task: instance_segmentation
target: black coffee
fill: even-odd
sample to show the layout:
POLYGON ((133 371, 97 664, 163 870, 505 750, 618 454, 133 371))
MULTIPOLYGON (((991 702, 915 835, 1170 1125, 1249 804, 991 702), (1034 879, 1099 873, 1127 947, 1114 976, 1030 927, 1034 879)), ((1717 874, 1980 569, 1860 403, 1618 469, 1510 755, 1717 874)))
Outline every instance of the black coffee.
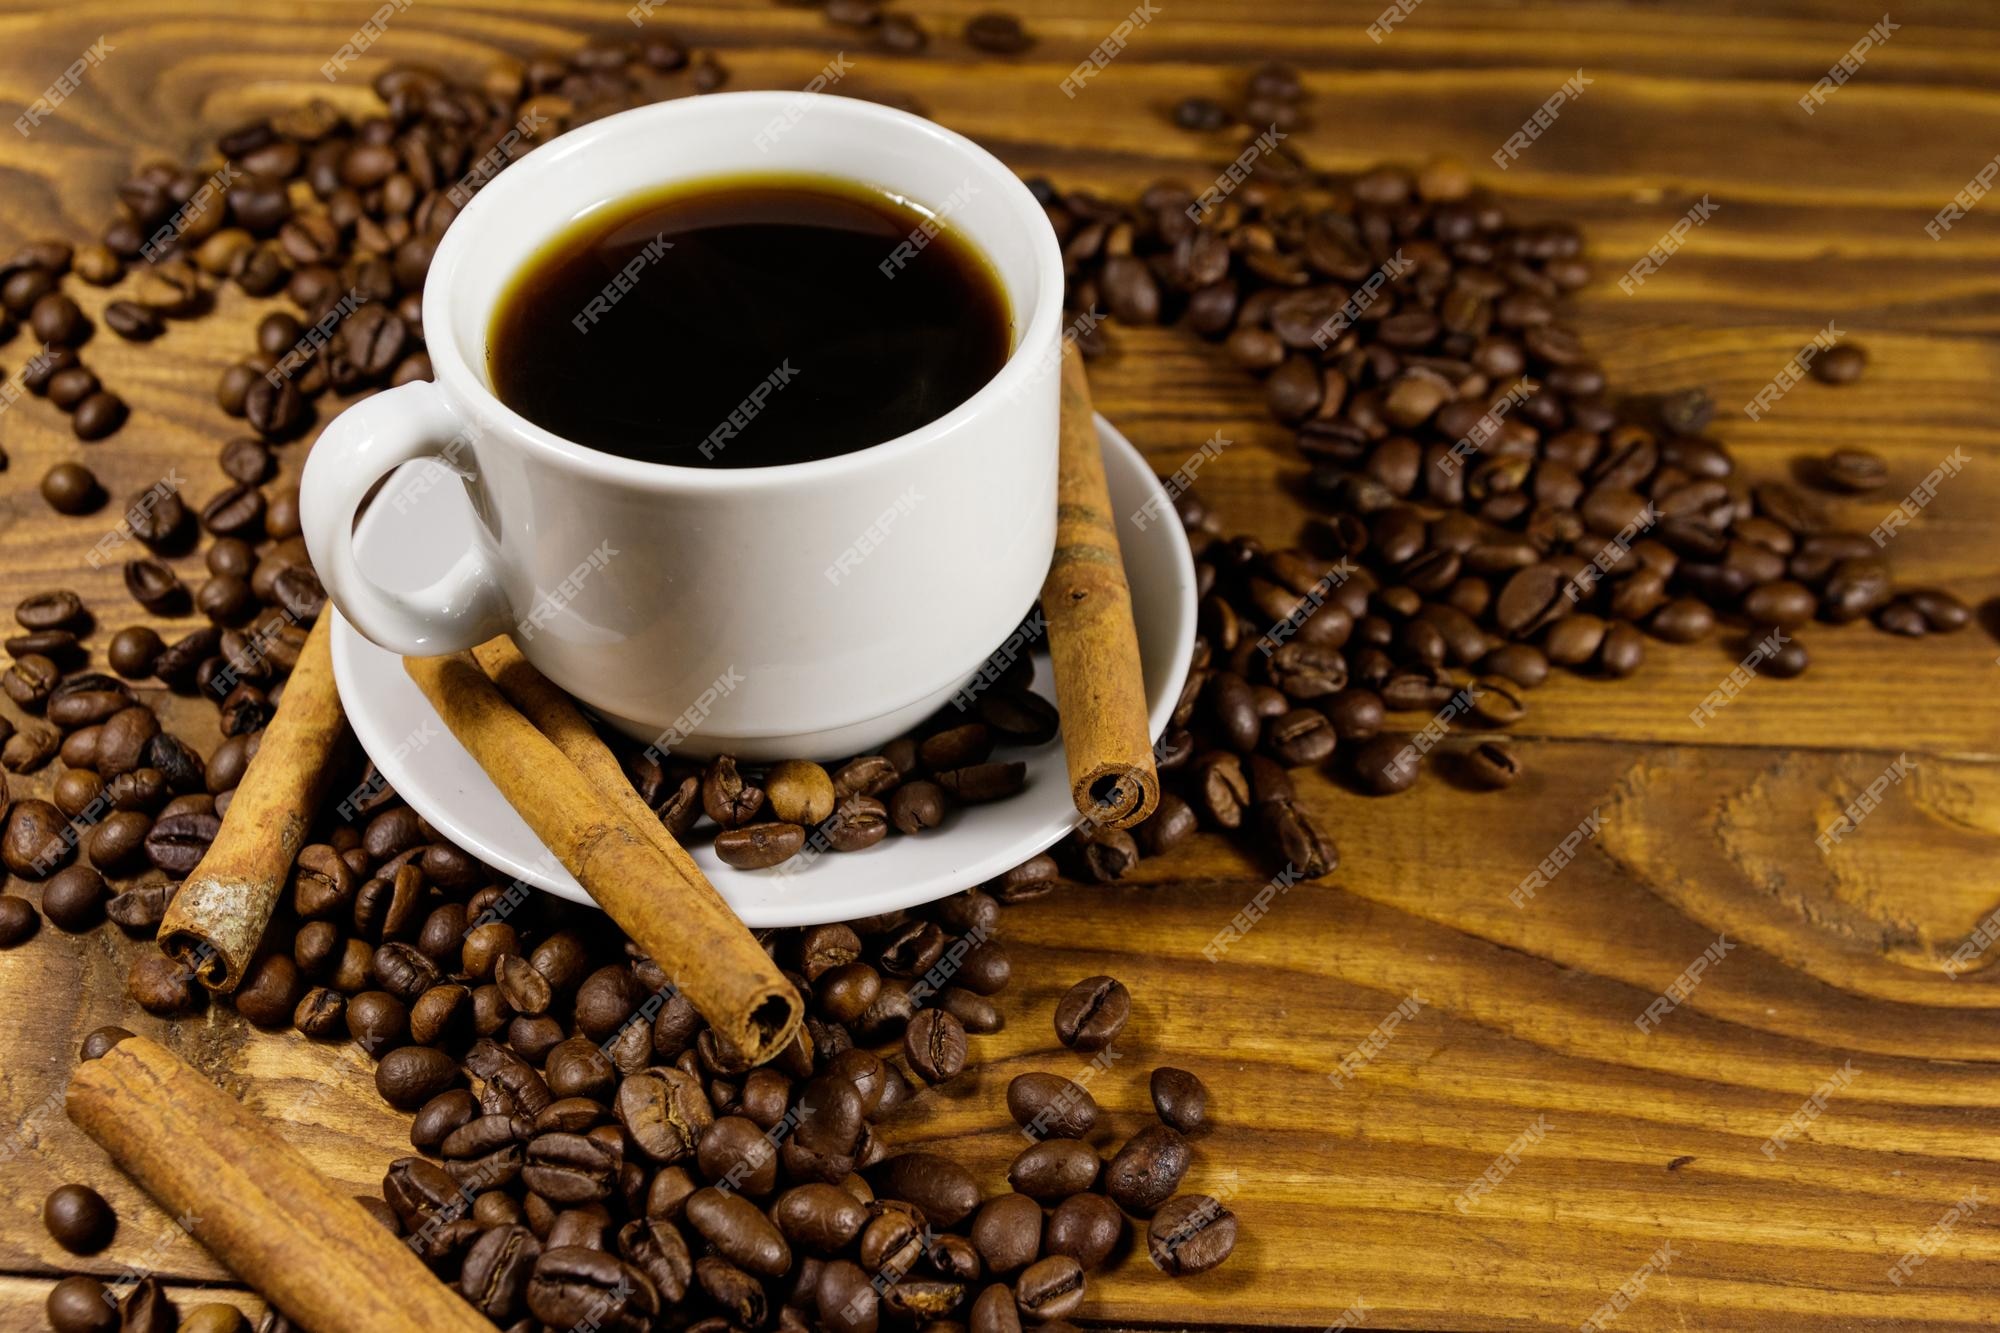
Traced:
POLYGON ((513 280, 500 302, 489 333, 488 361, 494 390, 511 408, 563 438, 625 458, 695 467, 753 467, 809 461, 866 448, 938 419, 983 387, 1004 363, 1011 345, 1011 316, 1004 290, 986 258, 948 224, 882 192, 829 178, 763 175, 695 182, 636 197, 581 220, 544 247, 513 280))

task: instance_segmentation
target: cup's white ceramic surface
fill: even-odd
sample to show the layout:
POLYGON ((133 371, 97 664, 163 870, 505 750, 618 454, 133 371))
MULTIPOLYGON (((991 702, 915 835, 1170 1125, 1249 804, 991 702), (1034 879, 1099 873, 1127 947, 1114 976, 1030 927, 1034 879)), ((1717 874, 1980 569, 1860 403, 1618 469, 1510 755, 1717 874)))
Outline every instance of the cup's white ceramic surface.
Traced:
MULTIPOLYGON (((302 476, 300 518, 315 567, 344 616, 378 645, 410 655, 452 652, 507 632, 549 678, 629 733, 695 756, 727 751, 746 758, 833 757, 863 751, 906 731, 960 688, 1030 609, 1045 575, 1054 540, 1062 271, 1059 247, 1042 209, 1009 169, 968 139, 908 113, 850 99, 790 93, 732 93, 639 108, 579 128, 526 155, 474 196, 441 240, 424 289, 424 327, 436 380, 389 390, 347 409, 317 440, 302 476), (947 221, 992 261, 1012 308, 1013 354, 991 383, 946 416, 898 438, 829 459, 774 467, 692 469, 625 459, 565 441, 511 411, 494 396, 487 370, 487 334, 496 300, 538 247, 588 212, 662 184, 760 171, 827 174, 879 187, 947 221), (440 459, 461 476, 478 535, 447 572, 419 592, 389 591, 363 574, 352 547, 356 516, 369 506, 416 512, 413 494, 437 483, 437 468, 397 469, 422 458, 440 459)), ((689 310, 687 319, 729 319, 730 311, 689 310)))

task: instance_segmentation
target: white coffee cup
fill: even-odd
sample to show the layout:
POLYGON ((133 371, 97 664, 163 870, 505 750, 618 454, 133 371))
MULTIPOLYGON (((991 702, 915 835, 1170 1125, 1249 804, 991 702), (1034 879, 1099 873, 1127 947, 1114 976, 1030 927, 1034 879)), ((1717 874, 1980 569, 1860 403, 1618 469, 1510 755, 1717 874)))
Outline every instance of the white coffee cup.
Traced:
POLYGON ((1049 565, 1054 540, 1063 273, 1059 245, 1040 205, 1006 166, 966 138, 904 111, 824 94, 717 94, 635 109, 581 127, 524 156, 473 196, 440 242, 423 292, 423 322, 436 380, 391 389, 350 407, 319 436, 303 472, 300 503, 304 540, 335 606, 369 640, 403 654, 448 654, 508 632, 543 673, 621 730, 684 754, 832 758, 865 751, 906 731, 960 689, 1030 610, 1049 565), (991 382, 941 419, 868 448, 811 462, 756 468, 689 468, 625 459, 558 438, 499 402, 487 373, 487 333, 497 299, 538 248, 586 212, 665 184, 761 171, 829 175, 881 188, 946 221, 991 260, 1012 308, 1012 355, 991 382), (365 508, 393 507, 370 522, 418 522, 408 475, 376 490, 403 463, 438 458, 461 475, 482 537, 428 588, 394 592, 363 574, 353 548, 356 519, 365 508))

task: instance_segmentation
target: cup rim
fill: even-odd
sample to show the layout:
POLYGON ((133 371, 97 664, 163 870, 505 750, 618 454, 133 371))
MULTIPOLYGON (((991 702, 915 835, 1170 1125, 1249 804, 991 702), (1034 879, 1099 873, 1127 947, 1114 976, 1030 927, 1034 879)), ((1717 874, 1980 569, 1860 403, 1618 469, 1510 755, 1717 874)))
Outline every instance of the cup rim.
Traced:
MULTIPOLYGON (((1064 277, 1059 242, 1043 208, 1020 178, 993 154, 969 138, 928 119, 894 108, 836 94, 776 91, 741 91, 708 94, 634 108, 579 126, 530 151, 478 191, 449 225, 432 260, 423 297, 424 326, 442 332, 430 345, 435 383, 479 408, 475 414, 532 451, 599 479, 636 488, 731 489, 773 487, 808 479, 827 480, 892 464, 952 433, 999 402, 1022 394, 1029 376, 1054 371, 1038 365, 1062 317, 1064 277), (900 435, 841 454, 802 462, 749 467, 707 468, 626 458, 568 440, 518 413, 496 395, 465 359, 446 304, 472 236, 486 227, 503 224, 507 195, 528 188, 538 160, 543 170, 575 154, 603 151, 605 139, 660 122, 739 116, 762 123, 776 107, 806 106, 806 115, 848 116, 864 134, 871 125, 913 130, 965 158, 1000 181, 1000 193, 1030 233, 1035 265, 1032 316, 1005 362, 987 383, 948 413, 900 435)), ((474 443, 484 433, 472 424, 474 443)), ((838 170, 819 173, 846 179, 838 170)))

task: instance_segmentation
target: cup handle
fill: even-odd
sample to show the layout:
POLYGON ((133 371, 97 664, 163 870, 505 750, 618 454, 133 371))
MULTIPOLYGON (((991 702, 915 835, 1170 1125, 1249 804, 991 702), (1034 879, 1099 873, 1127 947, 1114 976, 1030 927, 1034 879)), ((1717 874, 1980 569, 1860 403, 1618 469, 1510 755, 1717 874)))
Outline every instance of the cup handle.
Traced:
MULTIPOLYGON (((403 655, 432 656, 468 649, 511 627, 512 615, 494 568, 494 552, 482 535, 444 575, 426 587, 408 592, 387 591, 361 572, 353 546, 354 526, 376 486, 402 463, 430 457, 452 467, 473 438, 433 382, 420 381, 393 388, 351 406, 325 428, 310 450, 300 483, 300 526, 315 568, 340 612, 367 638, 386 649, 403 655)), ((374 497, 373 504, 391 498, 386 493, 374 497)))

